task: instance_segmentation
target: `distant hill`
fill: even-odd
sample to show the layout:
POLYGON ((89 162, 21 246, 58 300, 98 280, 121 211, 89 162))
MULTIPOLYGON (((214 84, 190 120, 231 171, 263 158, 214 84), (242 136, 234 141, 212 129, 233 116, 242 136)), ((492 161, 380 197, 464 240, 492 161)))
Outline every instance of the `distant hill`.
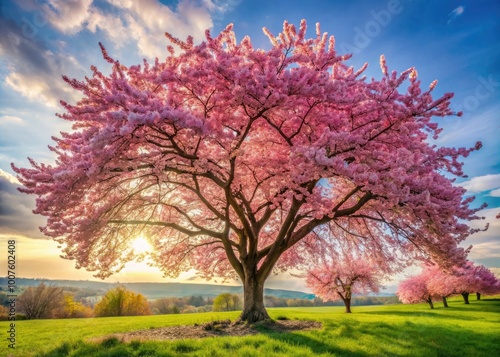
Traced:
MULTIPOLYGON (((179 297, 192 296, 215 297, 222 293, 227 293, 238 294, 242 293, 242 286, 217 285, 213 284, 175 283, 125 283, 121 284, 95 281, 81 280, 58 280, 40 279, 16 278, 16 286, 36 286, 43 282, 50 285, 58 286, 95 289, 104 292, 118 285, 123 285, 133 291, 143 294, 147 299, 152 300, 167 297, 179 297)), ((288 299, 304 299, 313 300, 316 295, 303 292, 287 290, 271 289, 265 289, 264 295, 288 299)), ((0 286, 7 286, 7 278, 0 278, 0 286)))

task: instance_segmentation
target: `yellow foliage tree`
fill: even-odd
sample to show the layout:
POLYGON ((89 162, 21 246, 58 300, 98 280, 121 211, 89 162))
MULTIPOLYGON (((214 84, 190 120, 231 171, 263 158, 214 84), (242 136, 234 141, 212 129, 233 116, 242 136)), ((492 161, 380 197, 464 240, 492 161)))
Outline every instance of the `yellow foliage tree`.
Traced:
POLYGON ((60 318, 72 318, 91 317, 93 314, 91 307, 85 305, 80 302, 75 301, 73 294, 64 293, 64 298, 62 306, 55 312, 55 317, 60 318))
POLYGON ((109 290, 104 296, 99 303, 97 303, 94 309, 94 314, 99 317, 110 316, 128 316, 147 315, 151 314, 150 308, 147 299, 142 294, 133 292, 120 285, 119 287, 109 290))
POLYGON ((232 311, 236 310, 241 309, 241 302, 240 298, 236 295, 235 295, 228 293, 218 295, 214 300, 213 305, 213 311, 232 311))

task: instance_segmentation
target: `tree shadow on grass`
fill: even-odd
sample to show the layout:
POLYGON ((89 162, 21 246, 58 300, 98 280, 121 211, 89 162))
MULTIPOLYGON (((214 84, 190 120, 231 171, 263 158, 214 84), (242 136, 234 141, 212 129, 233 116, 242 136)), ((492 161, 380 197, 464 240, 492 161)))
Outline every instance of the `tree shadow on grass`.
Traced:
MULTIPOLYGON (((278 342, 276 352, 278 356, 282 345, 284 351, 296 350, 296 357, 302 352, 305 354, 363 357, 378 355, 442 357, 465 356, 500 356, 500 344, 498 344, 498 334, 496 330, 477 330, 462 328, 440 318, 450 318, 448 314, 444 315, 424 311, 414 312, 395 311, 379 312, 358 312, 357 314, 381 315, 380 321, 365 321, 328 319, 323 321, 323 329, 288 332, 279 332, 262 326, 258 331, 267 338, 278 342), (409 317, 407 321, 391 320, 389 315, 409 317)), ((115 338, 111 338, 98 344, 79 341, 71 344, 66 343, 47 353, 36 355, 40 357, 55 357, 68 356, 81 357, 92 356, 96 357, 151 356, 166 357, 183 355, 188 356, 201 352, 200 348, 206 353, 211 351, 219 352, 217 345, 209 346, 207 350, 199 344, 194 345, 192 340, 184 340, 155 343, 144 343, 136 341, 125 343, 115 338)), ((256 344, 253 340, 241 337, 244 345, 256 344)), ((228 355, 232 354, 233 342, 228 342, 228 355)), ((265 345, 266 341, 259 341, 259 345, 265 345)), ((206 343, 211 344, 210 339, 206 339, 206 343)))
MULTIPOLYGON (((89 356, 100 357, 143 356, 155 356, 164 357, 184 355, 190 355, 199 348, 189 343, 190 340, 166 341, 162 341, 159 343, 173 344, 167 348, 171 351, 158 351, 159 345, 147 344, 137 341, 133 341, 129 343, 125 343, 115 337, 111 337, 99 343, 91 343, 80 341, 73 343, 65 343, 49 352, 37 355, 37 357, 64 357, 68 356, 83 357, 89 356)), ((316 355, 327 354, 337 356, 367 357, 372 355, 364 352, 342 348, 336 345, 334 340, 327 334, 320 330, 309 331, 302 331, 305 333, 287 332, 279 332, 262 326, 257 329, 263 336, 280 343, 287 349, 296 350, 296 349, 309 350, 311 354, 316 355)), ((357 333, 354 327, 347 324, 341 332, 342 337, 348 337, 355 338, 357 333)), ((256 343, 249 339, 247 344, 244 340, 243 345, 252 345, 256 343)), ((297 351, 296 357, 300 355, 300 351, 297 351)), ((204 340, 210 343, 211 338, 204 340)), ((276 355, 279 355, 279 346, 276 355)), ((232 352, 228 351, 228 357, 232 352)), ((242 339, 247 338, 244 335, 242 339)), ((233 351, 237 354, 239 351, 233 351)), ((358 322, 354 321, 354 325, 358 322)))
MULTIPOLYGON (((436 314, 432 313, 433 310, 428 311, 430 312, 422 311, 407 312, 401 311, 403 312, 393 311, 383 311, 377 312, 373 311, 367 312, 359 312, 358 314, 374 315, 387 316, 393 316, 406 317, 410 319, 416 316, 422 317, 422 316, 439 319, 439 318, 448 319, 453 319, 469 321, 474 321, 478 319, 472 316, 464 316, 453 314, 444 314, 446 315, 436 314)), ((446 311, 451 311, 450 309, 446 311)))
POLYGON ((475 309, 480 309, 480 312, 493 313, 500 313, 500 299, 486 299, 478 301, 473 301, 469 304, 458 303, 460 304, 453 303, 447 308, 438 305, 435 309, 419 309, 414 311, 404 310, 376 311, 369 311, 355 312, 361 315, 365 314, 367 315, 396 316, 412 318, 417 315, 420 316, 427 316, 435 318, 441 318, 446 319, 448 318, 467 321, 472 321, 477 320, 476 316, 469 314, 463 314, 463 312, 467 312, 474 313, 475 309))
MULTIPOLYGON (((496 356, 500 356, 500 344, 497 343, 498 339, 498 333, 489 331, 474 331, 470 329, 465 329, 452 324, 436 324, 433 316, 424 317, 419 316, 418 322, 406 321, 403 325, 390 324, 383 321, 379 322, 363 323, 359 330, 361 334, 373 335, 382 345, 395 345, 407 351, 412 351, 411 356, 461 356, 483 356, 487 357, 496 356)), ((390 354, 388 350, 386 353, 390 354)))
POLYGON ((184 353, 194 351, 191 347, 183 341, 179 341, 173 348, 173 352, 158 351, 158 347, 151 344, 147 344, 137 341, 133 341, 129 343, 125 343, 114 337, 111 337, 99 343, 92 343, 81 341, 82 340, 72 343, 65 343, 49 352, 36 354, 36 357, 65 357, 69 356, 76 357, 121 357, 128 356, 132 357, 136 356, 165 357, 175 357, 180 353, 184 353))
MULTIPOLYGON (((310 331, 281 333, 264 329, 258 329, 262 334, 271 339, 285 344, 291 346, 295 346, 307 349, 315 355, 324 354, 330 354, 337 356, 367 357, 373 355, 360 351, 355 351, 343 348, 335 344, 335 340, 331 338, 328 332, 321 330, 310 331)), ((350 325, 346 325, 340 334, 344 337, 348 337, 355 338, 357 333, 355 328, 350 325)), ((353 321, 353 325, 358 324, 358 321, 353 321)))
MULTIPOLYGON (((418 320, 395 323, 386 319, 379 321, 364 321, 360 322, 355 320, 343 321, 330 320, 324 321, 324 330, 315 332, 295 332, 287 334, 267 334, 268 337, 285 343, 309 348, 315 354, 330 353, 336 356, 369 356, 380 355, 403 356, 420 356, 459 357, 468 356, 483 357, 500 356, 500 346, 498 342, 499 334, 495 331, 465 329, 449 323, 440 323, 440 315, 428 314, 419 314, 418 320), (342 346, 347 338, 357 342, 358 350, 348 350, 342 346)), ((400 313, 402 315, 412 315, 400 313)))

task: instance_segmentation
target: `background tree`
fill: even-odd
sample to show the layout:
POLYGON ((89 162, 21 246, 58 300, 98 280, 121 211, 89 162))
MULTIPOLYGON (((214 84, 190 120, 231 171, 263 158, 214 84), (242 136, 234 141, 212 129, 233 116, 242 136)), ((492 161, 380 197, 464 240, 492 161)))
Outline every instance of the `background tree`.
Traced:
POLYGON ((428 287, 428 276, 425 274, 418 274, 420 275, 413 276, 401 282, 399 285, 396 293, 401 302, 407 304, 411 304, 423 302, 427 302, 432 310, 434 309, 433 300, 437 297, 432 294, 428 287))
POLYGON ((460 266, 453 268, 454 282, 454 288, 457 294, 461 294, 463 298, 465 304, 469 304, 469 293, 479 291, 480 283, 476 274, 476 266, 472 262, 468 261, 466 263, 460 266))
POLYGON ((465 258, 458 244, 473 231, 464 222, 476 218, 462 187, 452 184, 450 176, 464 176, 459 158, 475 149, 437 147, 427 141, 429 135, 436 140, 441 130, 430 118, 454 114, 449 106, 452 93, 433 100, 432 92, 437 82, 422 90, 415 68, 391 74, 382 55, 380 62, 383 79, 367 81, 362 75, 367 65, 356 71, 344 63, 350 56, 336 53, 334 37, 321 33, 318 23, 315 38, 306 39, 306 22, 302 20, 299 30, 285 21, 282 32, 276 37, 264 29, 272 45, 268 51, 254 48, 248 36, 238 43, 231 24, 214 39, 207 30, 205 42, 195 46, 191 36, 185 42, 165 34, 181 53, 168 46, 170 56, 163 61, 128 67, 111 58, 101 44, 104 58, 113 66, 108 77, 92 65, 93 76, 82 81, 63 77, 66 82, 84 96, 75 104, 61 102, 67 112, 58 116, 73 123, 73 132, 60 134, 51 150, 58 156, 54 165, 39 164, 30 159, 32 168, 13 167, 24 187, 20 191, 38 195, 35 212, 48 217, 43 233, 62 244, 65 257, 105 278, 137 257, 130 243, 139 235, 148 236, 155 247, 151 258, 169 277, 194 267, 208 279, 217 276, 240 279, 244 288, 244 303, 241 319, 252 322, 268 318, 263 299, 264 284, 270 273, 308 266, 312 254, 322 248, 318 232, 328 236, 336 226, 349 231, 354 225, 367 251, 387 243, 409 259, 428 257, 442 264, 457 265, 465 258))
POLYGON ((105 316, 126 316, 147 315, 151 314, 150 308, 146 298, 142 294, 133 292, 122 286, 120 286, 108 291, 99 302, 95 305, 94 312, 96 316, 104 317, 105 316))
POLYGON ((193 306, 198 307, 205 305, 205 301, 203 297, 201 296, 190 296, 188 299, 188 304, 193 306))
POLYGON ((64 292, 63 297, 63 303, 55 310, 53 314, 55 318, 76 318, 93 317, 93 311, 91 307, 85 305, 81 302, 74 299, 74 295, 70 293, 64 292))
POLYGON ((24 313, 26 319, 39 319, 52 317, 55 311, 64 305, 64 299, 63 288, 51 286, 42 283, 35 287, 28 287, 22 294, 17 297, 16 302, 20 312, 24 313))
POLYGON ((9 309, 6 307, 2 305, 0 305, 0 321, 8 320, 9 309))
POLYGON ((481 294, 490 295, 500 294, 500 280, 496 278, 496 276, 487 268, 482 265, 479 266, 476 266, 475 271, 475 275, 477 280, 476 293, 477 300, 480 300, 481 294))
POLYGON ((241 308, 240 299, 237 295, 232 294, 228 293, 224 293, 219 295, 214 299, 213 304, 213 311, 232 311, 237 310, 241 308))
MULTIPOLYGON (((151 303, 151 307, 154 313, 157 314, 179 314, 180 312, 179 304, 175 301, 177 299, 173 298, 160 298, 162 299, 157 299, 151 303)), ((187 304, 183 303, 182 305, 183 307, 187 304)))
POLYGON ((454 288, 457 293, 462 295, 465 304, 469 304, 469 293, 476 292, 478 301, 480 299, 481 293, 488 294, 495 294, 500 292, 500 282, 489 269, 481 265, 475 265, 472 261, 468 261, 464 264, 454 268, 452 273, 454 277, 454 288))
POLYGON ((436 296, 441 297, 444 307, 448 307, 447 298, 452 295, 456 294, 455 287, 455 277, 449 272, 443 271, 443 269, 436 265, 429 265, 424 267, 422 274, 424 279, 426 279, 426 285, 429 292, 431 296, 436 296))
POLYGON ((370 292, 378 292, 383 276, 381 269, 371 262, 368 257, 345 255, 343 257, 333 258, 331 262, 309 270, 306 275, 306 285, 311 288, 314 294, 325 300, 330 300, 334 301, 340 299, 344 302, 346 313, 351 313, 351 299, 354 294, 366 294, 370 292))

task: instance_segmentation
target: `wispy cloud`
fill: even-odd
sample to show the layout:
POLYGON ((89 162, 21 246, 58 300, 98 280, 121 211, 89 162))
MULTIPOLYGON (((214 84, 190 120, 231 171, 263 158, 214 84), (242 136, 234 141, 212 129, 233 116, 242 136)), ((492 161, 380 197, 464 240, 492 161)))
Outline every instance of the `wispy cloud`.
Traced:
POLYGON ((71 57, 64 53, 51 51, 46 42, 35 36, 27 36, 21 25, 9 19, 1 18, 0 25, 0 33, 5 34, 0 37, 0 51, 8 64, 8 72, 4 82, 13 90, 34 101, 54 107, 58 104, 59 99, 69 100, 74 99, 74 91, 60 79, 61 73, 70 73, 74 68, 71 61, 71 57))
POLYGON ((489 196, 496 197, 500 197, 500 188, 498 189, 496 189, 490 192, 489 195, 489 196))
POLYGON ((65 33, 72 34, 81 30, 83 24, 88 18, 90 14, 90 10, 93 0, 49 0, 48 3, 42 5, 41 10, 51 25, 60 31, 65 33))
POLYGON ((77 93, 60 79, 61 74, 79 78, 88 73, 75 61, 74 57, 64 51, 64 46, 54 47, 50 41, 45 41, 39 37, 42 27, 50 27, 72 40, 79 32, 95 33, 99 30, 115 49, 126 47, 128 53, 152 59, 166 57, 165 47, 167 43, 164 33, 169 32, 175 36, 183 39, 190 35, 199 41, 203 39, 205 30, 213 27, 212 14, 226 10, 207 0, 180 0, 173 9, 157 0, 131 1, 109 0, 105 3, 88 0, 49 0, 40 4, 34 0, 21 0, 18 6, 31 12, 34 22, 29 26, 6 17, 0 12, 0 39, 0 54, 6 59, 7 67, 5 82, 10 88, 27 98, 50 107, 57 107, 60 99, 72 102, 77 99, 77 93))
POLYGON ((174 10, 156 0, 131 1, 107 0, 112 11, 103 7, 99 7, 90 0, 81 1, 77 0, 68 1, 58 0, 50 0, 48 4, 43 5, 42 10, 51 26, 66 35, 71 35, 81 31, 87 30, 94 33, 98 30, 102 31, 115 47, 119 48, 131 42, 135 43, 139 55, 151 58, 165 56, 165 49, 166 40, 163 32, 170 32, 181 38, 191 35, 197 40, 203 39, 204 31, 213 26, 212 17, 214 12, 224 11, 224 9, 207 0, 202 1, 180 0, 174 10))
POLYGON ((490 174, 487 175, 475 177, 470 180, 460 183, 460 186, 464 187, 469 192, 473 193, 477 193, 494 190, 497 191, 500 187, 500 174, 490 174))
POLYGON ((449 24, 464 13, 465 7, 463 6, 458 6, 458 7, 451 11, 448 16, 449 18, 447 24, 449 24))
MULTIPOLYGON (((125 32, 132 41, 136 43, 139 55, 151 58, 158 57, 165 57, 165 50, 166 41, 164 35, 165 32, 169 32, 178 37, 183 39, 190 35, 199 41, 203 39, 205 30, 213 27, 212 15, 217 9, 211 2, 201 1, 180 0, 175 9, 169 7, 162 4, 156 0, 145 0, 140 2, 126 2, 115 0, 108 0, 118 11, 118 15, 123 21, 123 25, 127 31, 125 32)), ((116 32, 115 28, 107 28, 107 22, 95 25, 101 27, 107 34, 116 32)), ((115 46, 120 44, 114 43, 115 46)))
MULTIPOLYGON (((2 116, 0 116, 0 126, 13 125, 25 125, 25 122, 20 118, 16 116, 4 115, 2 116)), ((0 174, 1 176, 1 171, 0 174)))
POLYGON ((16 177, 11 174, 0 169, 0 180, 5 180, 9 182, 10 184, 19 185, 20 185, 20 183, 18 179, 16 177))
POLYGON ((485 220, 475 220, 470 222, 470 227, 481 229, 481 231, 474 233, 460 245, 467 248, 471 244, 473 247, 468 257, 471 260, 480 264, 484 264, 487 266, 499 267, 500 249, 500 239, 498 234, 500 231, 500 220, 495 218, 498 213, 498 208, 492 208, 490 209, 481 210, 478 214, 480 216, 484 216, 485 220), (485 223, 489 223, 489 228, 484 232, 485 223))

